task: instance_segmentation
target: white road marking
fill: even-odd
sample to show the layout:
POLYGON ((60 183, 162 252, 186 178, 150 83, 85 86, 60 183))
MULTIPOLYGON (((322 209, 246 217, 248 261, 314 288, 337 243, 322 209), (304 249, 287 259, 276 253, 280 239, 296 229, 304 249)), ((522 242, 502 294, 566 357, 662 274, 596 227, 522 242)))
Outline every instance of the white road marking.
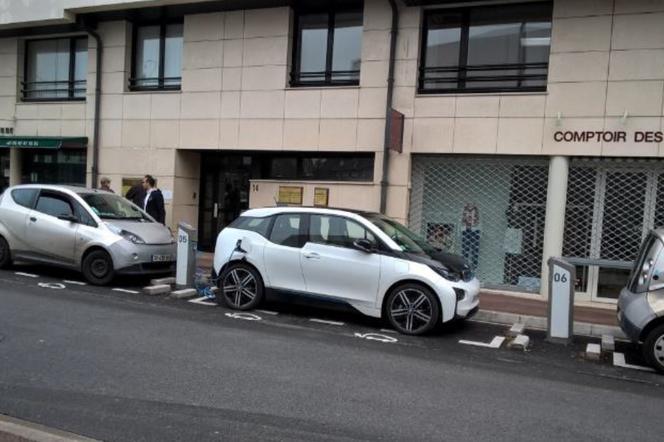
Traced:
POLYGON ((71 280, 63 280, 64 283, 76 285, 84 286, 88 285, 84 282, 71 280))
POLYGON ((38 275, 32 274, 23 272, 15 272, 15 275, 28 277, 32 278, 36 278, 40 276, 38 275))
POLYGON ((112 291, 123 292, 123 293, 138 294, 139 292, 137 291, 125 289, 119 288, 113 288, 112 291))
POLYGON ((495 336, 490 343, 487 343, 476 341, 460 340, 458 341, 460 344, 469 345, 487 348, 498 349, 502 345, 506 338, 502 336, 495 336))
POLYGON ((399 341, 392 336, 388 336, 376 333, 369 333, 363 334, 359 333, 355 333, 354 336, 359 338, 386 343, 395 343, 399 341))
POLYGON ((384 333, 388 333, 397 334, 399 333, 395 330, 391 329, 380 329, 380 332, 384 333))
POLYGON ((188 302, 189 302, 201 305, 212 306, 217 306, 217 302, 210 302, 208 297, 207 296, 203 296, 198 298, 189 300, 188 302))
POLYGON ((237 319, 247 320, 252 321, 258 321, 262 319, 260 316, 251 313, 241 312, 237 312, 233 313, 226 313, 225 315, 230 318, 237 319))
POLYGON ((342 326, 346 324, 343 322, 333 321, 320 319, 314 318, 310 318, 309 320, 310 322, 314 322, 324 324, 339 326, 342 326))
POLYGON ((269 315, 272 315, 275 316, 280 314, 277 312, 267 310, 263 310, 257 309, 256 311, 269 315))
POLYGON ((626 364, 625 355, 619 352, 613 352, 613 365, 618 367, 632 369, 649 372, 655 372, 655 370, 649 367, 642 366, 630 364, 626 364))
POLYGON ((43 288, 47 288, 59 290, 65 289, 66 287, 64 284, 60 283, 51 283, 45 282, 47 283, 38 283, 38 287, 39 286, 43 288))

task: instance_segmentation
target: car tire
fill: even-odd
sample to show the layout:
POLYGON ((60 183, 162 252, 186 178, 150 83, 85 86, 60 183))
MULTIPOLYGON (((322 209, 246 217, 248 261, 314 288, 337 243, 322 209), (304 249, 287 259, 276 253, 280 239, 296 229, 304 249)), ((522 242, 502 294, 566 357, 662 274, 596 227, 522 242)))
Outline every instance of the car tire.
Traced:
POLYGON ((434 293, 428 288, 419 284, 407 283, 394 288, 388 295, 385 306, 385 314, 392 327, 402 334, 411 335, 420 335, 431 331, 439 322, 441 313, 438 301, 434 293))
POLYGON ((11 255, 11 251, 9 245, 5 239, 0 235, 0 269, 8 267, 12 262, 11 255))
POLYGON ((114 279, 115 273, 112 258, 106 251, 100 250, 95 250, 85 256, 82 265, 82 272, 84 277, 90 284, 103 286, 107 285, 114 279))
POLYGON ((219 287, 220 291, 217 297, 218 303, 222 302, 223 304, 232 309, 239 310, 250 310, 259 305, 263 298, 264 294, 264 286, 262 278, 255 268, 242 262, 229 265, 223 272, 219 280, 219 287))
POLYGON ((647 336, 643 346, 644 357, 647 363, 661 373, 664 373, 664 324, 652 329, 647 336))

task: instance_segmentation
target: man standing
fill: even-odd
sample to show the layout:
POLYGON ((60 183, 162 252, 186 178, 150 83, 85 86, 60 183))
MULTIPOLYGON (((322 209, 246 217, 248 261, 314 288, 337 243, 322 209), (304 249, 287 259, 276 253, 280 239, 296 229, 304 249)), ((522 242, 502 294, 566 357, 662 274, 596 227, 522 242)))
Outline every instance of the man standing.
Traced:
POLYGON ((126 200, 127 199, 137 206, 143 209, 146 193, 143 187, 142 181, 130 187, 125 196, 126 200))
POLYGON ((106 191, 109 192, 114 193, 114 192, 110 187, 111 182, 110 178, 106 177, 102 177, 100 181, 100 190, 106 191))
POLYGON ((165 225, 165 214, 164 199, 161 191, 155 187, 156 185, 156 180, 151 175, 147 175, 142 179, 142 184, 146 194, 143 204, 143 209, 158 222, 165 225))

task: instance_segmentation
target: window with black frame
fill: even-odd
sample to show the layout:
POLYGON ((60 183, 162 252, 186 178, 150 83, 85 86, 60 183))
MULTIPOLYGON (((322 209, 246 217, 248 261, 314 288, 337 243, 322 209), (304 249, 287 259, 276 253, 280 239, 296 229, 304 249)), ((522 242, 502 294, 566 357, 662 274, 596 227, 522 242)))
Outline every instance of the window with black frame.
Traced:
POLYGON ((359 84, 363 22, 362 3, 332 2, 328 8, 314 10, 297 8, 296 12, 293 66, 291 77, 291 86, 299 86, 355 85, 359 84))
POLYGON ((134 26, 134 39, 132 73, 129 83, 130 90, 179 90, 181 86, 181 77, 183 46, 183 26, 181 22, 134 26))
POLYGON ((87 37, 72 37, 66 38, 39 40, 26 40, 25 45, 25 63, 24 80, 22 84, 22 100, 27 101, 50 101, 73 100, 84 100, 86 94, 88 54, 88 42, 87 37))
POLYGON ((481 6, 458 9, 429 10, 425 13, 419 77, 419 93, 538 91, 546 91, 551 31, 552 2, 538 2, 536 3, 510 4, 495 6, 481 6))
POLYGON ((342 155, 327 154, 309 155, 304 154, 289 156, 276 156, 269 158, 268 168, 265 175, 267 179, 322 181, 345 181, 368 182, 373 181, 374 163, 374 154, 364 154, 342 155))

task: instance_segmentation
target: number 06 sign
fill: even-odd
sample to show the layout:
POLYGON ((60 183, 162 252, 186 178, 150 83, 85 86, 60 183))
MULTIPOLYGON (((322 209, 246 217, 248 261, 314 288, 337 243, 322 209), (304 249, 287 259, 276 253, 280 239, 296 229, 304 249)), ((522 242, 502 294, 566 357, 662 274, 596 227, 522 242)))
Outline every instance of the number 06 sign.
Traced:
POLYGON ((548 262, 549 270, 549 289, 548 312, 548 322, 547 339, 552 342, 569 343, 573 335, 573 316, 574 294, 575 267, 563 259, 559 258, 550 258, 548 262))

